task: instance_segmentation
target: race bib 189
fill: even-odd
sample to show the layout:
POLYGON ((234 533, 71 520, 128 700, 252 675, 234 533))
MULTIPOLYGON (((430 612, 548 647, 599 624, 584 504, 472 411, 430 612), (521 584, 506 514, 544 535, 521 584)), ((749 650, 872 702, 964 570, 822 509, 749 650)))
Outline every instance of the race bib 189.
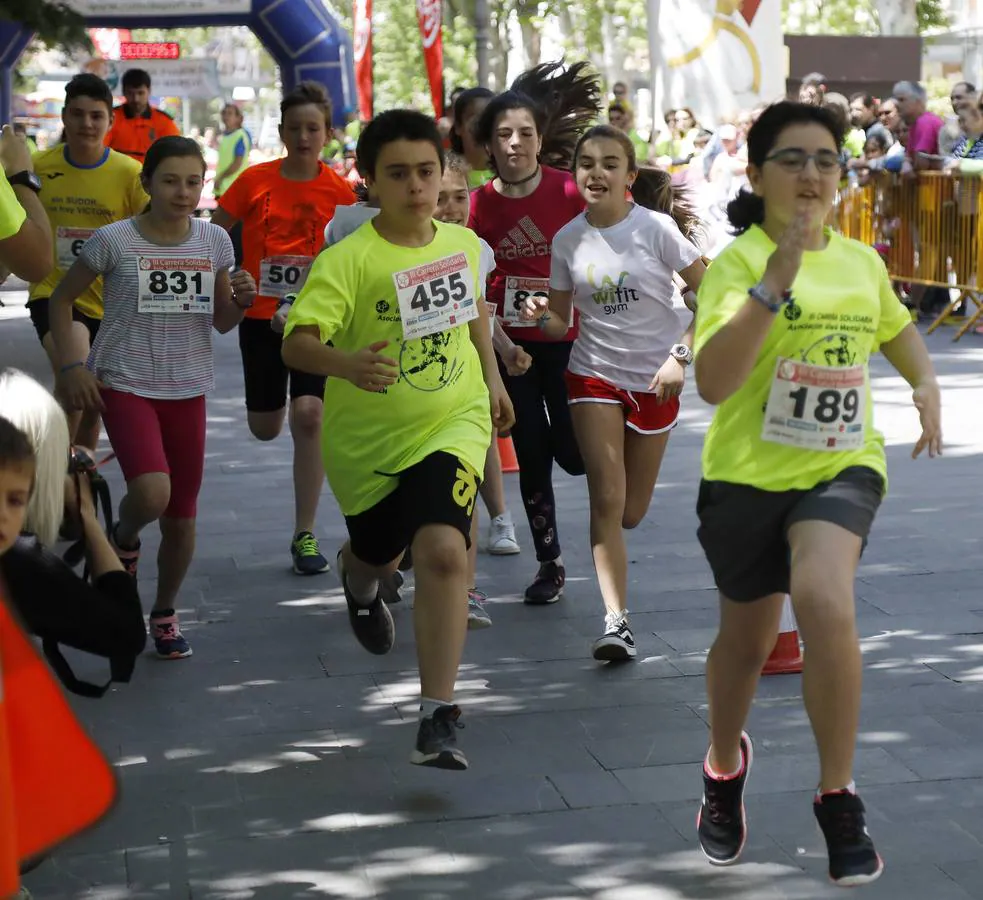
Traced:
POLYGON ((261 262, 259 292, 261 296, 281 299, 287 295, 299 293, 308 276, 313 259, 307 256, 292 256, 284 255, 264 258, 261 262))
POLYGON ((503 307, 503 320, 511 327, 536 327, 536 321, 525 321, 520 317, 527 298, 533 296, 549 299, 549 280, 545 278, 531 278, 512 276, 507 276, 506 280, 503 307))
POLYGON ((58 267, 64 271, 70 269, 80 254, 82 247, 95 231, 93 229, 58 226, 55 233, 57 259, 58 267))
POLYGON ((393 274, 402 323, 404 339, 424 337, 465 323, 479 316, 474 293, 474 279, 466 254, 460 253, 393 274))
POLYGON ((840 367, 821 366, 780 358, 777 363, 765 413, 762 435, 763 440, 811 450, 832 451, 856 450, 865 446, 866 378, 864 366, 840 367))
POLYGON ((191 313, 204 314, 213 312, 215 276, 210 259, 199 258, 165 257, 139 257, 138 262, 139 290, 138 309, 140 313, 191 313))

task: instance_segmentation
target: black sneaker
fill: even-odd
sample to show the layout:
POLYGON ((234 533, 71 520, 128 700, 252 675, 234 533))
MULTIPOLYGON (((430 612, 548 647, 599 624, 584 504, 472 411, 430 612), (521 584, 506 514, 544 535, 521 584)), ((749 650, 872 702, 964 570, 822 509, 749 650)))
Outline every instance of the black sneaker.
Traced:
POLYGON ((562 595, 565 582, 565 568, 553 561, 541 563, 536 577, 533 582, 526 590, 524 596, 524 603, 531 605, 545 605, 555 603, 562 595))
POLYGON ((398 570, 380 581, 380 590, 383 601, 388 605, 399 603, 403 600, 400 591, 404 583, 404 577, 398 570))
POLYGON ((299 575, 311 575, 323 573, 330 570, 330 566, 326 557, 321 553, 317 539, 311 532, 300 532, 294 538, 291 545, 291 553, 294 572, 299 575))
POLYGON ((413 565, 411 551, 410 547, 407 547, 398 565, 398 570, 405 573, 413 569, 413 565))
POLYGON ((637 651, 626 613, 622 612, 618 613, 608 612, 605 618, 605 630, 602 636, 595 641, 592 649, 593 659, 603 661, 619 661, 633 659, 637 656, 637 651))
POLYGON ((462 712, 457 705, 446 705, 437 708, 432 716, 425 717, 420 720, 416 744, 410 758, 412 764, 451 770, 466 770, 469 762, 457 745, 456 730, 465 727, 458 722, 462 712))
POLYGON ((348 610, 350 623, 355 636, 365 649, 376 655, 385 655, 393 648, 395 637, 394 623, 391 614, 382 598, 383 592, 381 583, 375 600, 367 607, 359 606, 350 592, 342 560, 342 554, 340 551, 337 558, 337 570, 343 587, 348 610))
POLYGON ((876 850, 866 828, 864 806, 858 795, 845 791, 823 794, 814 804, 814 813, 826 840, 829 859, 829 877, 834 884, 847 887, 863 885, 875 880, 883 873, 884 865, 876 850))
POLYGON ((697 821, 699 841, 704 855, 712 865, 725 866, 737 862, 745 845, 747 837, 747 825, 743 797, 753 758, 752 741, 747 733, 742 733, 741 748, 743 767, 741 774, 734 778, 721 781, 710 777, 704 764, 704 794, 697 821))

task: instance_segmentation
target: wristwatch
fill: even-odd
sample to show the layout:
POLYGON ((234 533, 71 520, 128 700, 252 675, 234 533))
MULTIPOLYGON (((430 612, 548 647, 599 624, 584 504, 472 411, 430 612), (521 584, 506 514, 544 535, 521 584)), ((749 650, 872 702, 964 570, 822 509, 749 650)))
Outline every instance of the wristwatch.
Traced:
POLYGON ((670 355, 679 362, 682 366, 688 366, 693 362, 694 356, 692 349, 686 345, 681 343, 677 343, 671 347, 670 355))
POLYGON ((32 171, 26 169, 6 178, 11 187, 19 185, 29 188, 37 194, 41 193, 42 183, 39 177, 32 171))
POLYGON ((792 298, 791 291, 785 291, 780 297, 776 297, 773 293, 766 288, 761 281, 748 290, 748 295, 752 298, 766 307, 771 313, 776 313, 780 310, 782 306, 790 302, 792 298))

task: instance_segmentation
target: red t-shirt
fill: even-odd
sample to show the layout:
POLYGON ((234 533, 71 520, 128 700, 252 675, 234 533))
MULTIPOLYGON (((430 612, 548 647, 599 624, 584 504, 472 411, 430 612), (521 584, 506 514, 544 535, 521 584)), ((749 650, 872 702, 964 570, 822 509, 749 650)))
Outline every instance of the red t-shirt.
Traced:
MULTIPOLYGON (((505 197, 496 191, 491 181, 472 193, 469 226, 494 249, 497 267, 489 277, 486 299, 496 303, 510 337, 531 341, 546 340, 538 326, 515 326, 515 304, 524 292, 548 291, 552 240, 560 229, 583 211, 585 204, 570 173, 543 166, 541 183, 531 195, 521 198, 505 197), (506 299, 511 309, 506 311, 506 299)), ((573 324, 563 339, 571 342, 577 337, 578 318, 575 312, 573 324)))
POLYGON ((319 175, 311 181, 295 181, 284 178, 280 171, 281 159, 252 166, 244 171, 221 197, 218 206, 243 224, 243 266, 256 280, 259 292, 254 304, 245 314, 250 318, 271 320, 284 293, 298 293, 307 271, 323 244, 325 226, 334 217, 336 206, 352 205, 357 199, 350 185, 327 165, 321 162, 319 175))

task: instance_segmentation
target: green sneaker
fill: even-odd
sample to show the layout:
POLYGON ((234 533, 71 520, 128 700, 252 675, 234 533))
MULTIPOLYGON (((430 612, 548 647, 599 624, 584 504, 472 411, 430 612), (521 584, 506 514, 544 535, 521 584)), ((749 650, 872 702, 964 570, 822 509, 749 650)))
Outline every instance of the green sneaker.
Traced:
POLYGON ((330 571, 330 563, 320 551, 318 541, 311 532, 300 532, 294 539, 291 546, 291 552, 294 572, 299 575, 314 575, 330 571))

